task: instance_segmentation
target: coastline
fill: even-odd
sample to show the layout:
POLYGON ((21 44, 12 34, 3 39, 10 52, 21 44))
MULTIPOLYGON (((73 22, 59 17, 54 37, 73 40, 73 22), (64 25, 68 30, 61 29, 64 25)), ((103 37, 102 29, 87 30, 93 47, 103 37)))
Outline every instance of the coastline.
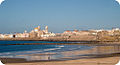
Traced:
MULTIPOLYGON (((70 55, 74 53, 75 55, 79 54, 77 55, 82 54, 84 54, 85 53, 89 55, 81 56, 83 57, 78 56, 73 58, 69 57, 66 57, 62 59, 50 60, 39 60, 27 61, 26 59, 20 58, 0 58, 1 61, 7 65, 69 65, 67 64, 72 65, 99 65, 97 64, 104 65, 114 65, 118 62, 120 58, 119 59, 120 53, 119 52, 108 54, 110 53, 106 54, 108 53, 105 54, 100 52, 100 54, 89 54, 91 55, 88 54, 93 52, 93 51, 97 51, 96 48, 93 48, 89 50, 85 50, 81 51, 80 50, 70 51, 66 51, 61 53, 63 54, 70 55)), ((99 51, 100 51, 104 52, 101 50, 105 49, 103 47, 99 47, 99 51)), ((42 54, 38 54, 36 55, 40 55, 42 54)), ((37 54, 32 54, 35 55, 37 54)))
MULTIPOLYGON (((91 42, 89 41, 85 42, 87 41, 74 42, 70 43, 68 42, 64 43, 66 42, 62 43, 59 43, 59 41, 54 41, 57 43, 22 43, 8 44, 0 44, 1 45, 82 45, 95 46, 107 46, 116 45, 120 45, 120 42, 91 42)), ((50 42, 51 42, 51 41, 50 40, 50 42)))
MULTIPOLYGON (((104 57, 102 58, 95 58, 81 59, 72 60, 62 61, 55 61, 57 60, 49 61, 36 61, 26 62, 22 59, 15 59, 13 60, 23 60, 21 61, 23 62, 19 63, 17 61, 13 61, 17 63, 7 63, 4 65, 113 65, 117 64, 120 58, 118 57, 104 57)), ((14 59, 9 59, 8 58, 9 61, 12 60, 14 59)))
MULTIPOLYGON (((48 39, 34 38, 8 38, 6 39, 0 39, 0 41, 42 41, 55 42, 66 42, 66 43, 62 43, 59 45, 64 44, 68 44, 68 41, 69 42, 73 42, 74 43, 69 43, 69 44, 116 44, 120 44, 120 41, 108 41, 110 40, 106 41, 99 41, 94 39, 94 40, 89 39, 91 40, 87 39, 88 40, 82 40, 68 39, 48 39)), ((53 44, 55 43, 50 43, 53 44)))
MULTIPOLYGON (((40 60, 34 61, 26 61, 26 59, 21 58, 0 58, 0 60, 2 59, 2 62, 6 64, 7 65, 100 65, 98 64, 102 65, 100 64, 105 65, 114 65, 118 62, 120 58, 118 57, 120 56, 119 53, 120 52, 113 54, 98 55, 95 55, 90 57, 84 58, 86 57, 80 58, 79 57, 73 58, 68 58, 70 57, 64 58, 68 60, 60 60, 62 59, 54 60, 41 60, 39 61, 40 60)), ((120 45, 118 42, 116 43, 117 42, 111 43, 112 42, 108 43, 103 43, 99 42, 101 43, 97 42, 99 43, 91 42, 93 43, 89 42, 84 42, 82 41, 81 43, 77 42, 69 43, 30 43, 16 44, 6 44, 9 45, 36 45, 41 44, 45 45, 43 44, 47 45, 45 44, 52 45, 56 45, 54 44, 59 45, 81 45, 96 46, 100 46, 98 45, 103 46, 109 46, 113 45, 113 46, 115 45, 116 46, 120 45)), ((81 51, 69 52, 64 52, 62 53, 68 55, 73 53, 76 54, 81 54, 85 52, 87 53, 91 52, 92 54, 92 51, 96 51, 98 50, 94 48, 90 51, 86 50, 79 52, 81 51)), ((99 51, 103 49, 105 49, 101 47, 100 49, 99 47, 99 51)))

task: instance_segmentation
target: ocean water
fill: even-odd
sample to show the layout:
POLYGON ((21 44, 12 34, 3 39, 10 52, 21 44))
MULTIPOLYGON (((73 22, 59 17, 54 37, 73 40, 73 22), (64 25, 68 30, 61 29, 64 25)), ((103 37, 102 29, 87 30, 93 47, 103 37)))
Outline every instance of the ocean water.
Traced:
POLYGON ((61 53, 64 52, 68 51, 81 50, 85 50, 93 48, 94 47, 89 46, 75 45, 41 45, 43 44, 39 45, 5 45, 6 44, 16 44, 31 43, 71 43, 69 42, 55 42, 41 41, 0 41, 0 57, 2 58, 6 57, 4 58, 8 57, 6 58, 24 58, 28 60, 37 60, 35 59, 42 60, 46 60, 45 58, 49 56, 53 56, 52 57, 51 59, 55 59, 63 57, 68 57, 63 54, 61 53), (3 43, 4 45, 2 45, 3 43), (36 57, 37 55, 37 59, 36 57))
MULTIPOLYGON (((50 44, 48 45, 43 43, 74 43, 76 42, 56 42, 40 41, 0 41, 0 58, 23 58, 27 60, 28 61, 44 60, 65 60, 72 59, 90 57, 95 57, 100 55, 100 54, 104 56, 104 54, 111 54, 120 53, 120 45, 52 45, 54 44, 50 45, 50 44), (21 45, 19 44, 24 44, 22 43, 32 43, 32 45, 21 45), (41 43, 43 44, 39 44, 37 45, 35 44, 34 46, 34 43, 41 43), (10 44, 18 44, 16 45, 8 45, 10 44)), ((76 43, 81 43, 82 42, 78 42, 76 43)))

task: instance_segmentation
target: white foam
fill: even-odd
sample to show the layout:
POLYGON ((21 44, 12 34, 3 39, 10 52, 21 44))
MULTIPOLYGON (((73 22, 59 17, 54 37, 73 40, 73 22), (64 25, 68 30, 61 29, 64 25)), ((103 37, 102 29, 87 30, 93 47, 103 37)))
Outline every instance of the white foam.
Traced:
POLYGON ((50 51, 60 49, 62 48, 54 48, 52 49, 46 49, 43 51, 50 51))
POLYGON ((55 47, 63 48, 65 46, 57 46, 55 47))

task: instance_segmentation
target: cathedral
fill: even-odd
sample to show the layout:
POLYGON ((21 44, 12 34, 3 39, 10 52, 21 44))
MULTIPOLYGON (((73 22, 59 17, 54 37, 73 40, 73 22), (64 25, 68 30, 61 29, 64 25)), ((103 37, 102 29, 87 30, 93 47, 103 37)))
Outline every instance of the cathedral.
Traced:
POLYGON ((45 37, 54 36, 55 34, 48 32, 48 26, 45 27, 45 30, 41 30, 40 27, 40 26, 37 27, 33 29, 35 30, 33 30, 29 33, 31 38, 40 37, 45 37))

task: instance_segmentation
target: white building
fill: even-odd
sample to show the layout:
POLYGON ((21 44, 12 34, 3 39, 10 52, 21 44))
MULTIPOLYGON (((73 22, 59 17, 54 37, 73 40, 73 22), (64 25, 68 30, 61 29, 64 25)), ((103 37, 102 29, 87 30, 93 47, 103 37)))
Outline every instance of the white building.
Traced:
POLYGON ((12 34, 0 34, 0 38, 14 38, 14 35, 12 34))
POLYGON ((49 34, 44 34, 40 36, 42 37, 52 37, 57 35, 54 33, 47 33, 49 34))

